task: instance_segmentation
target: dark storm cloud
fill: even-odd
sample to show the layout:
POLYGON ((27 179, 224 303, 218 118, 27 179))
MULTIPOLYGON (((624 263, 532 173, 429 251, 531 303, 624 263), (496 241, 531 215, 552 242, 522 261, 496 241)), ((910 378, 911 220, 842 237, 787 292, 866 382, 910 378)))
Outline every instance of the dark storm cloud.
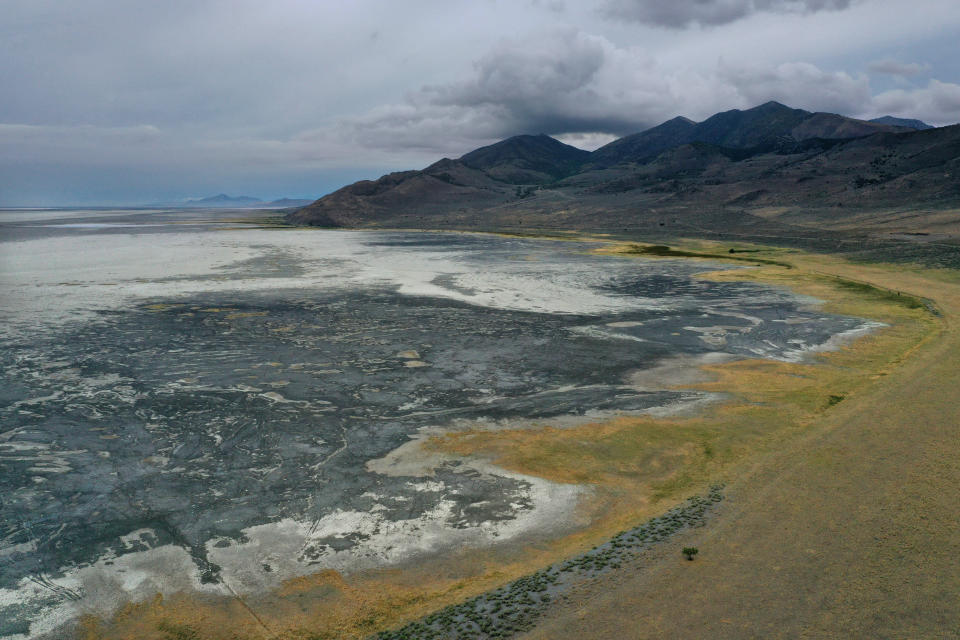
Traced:
POLYGON ((542 36, 502 42, 476 62, 470 78, 465 81, 444 85, 426 86, 420 96, 430 104, 440 108, 472 109, 491 112, 499 116, 501 133, 513 130, 542 132, 595 131, 623 132, 636 128, 642 121, 618 108, 617 101, 603 91, 604 75, 608 72, 615 53, 608 41, 571 30, 559 30, 542 36))
POLYGON ((414 144, 432 144, 438 151, 469 148, 470 141, 487 141, 523 132, 555 134, 573 132, 600 132, 624 134, 649 126, 670 107, 669 86, 659 74, 652 59, 643 52, 619 50, 606 39, 569 28, 531 34, 521 39, 502 40, 476 61, 467 77, 450 83, 428 85, 408 95, 405 102, 381 107, 345 123, 345 129, 364 144, 392 145, 398 148, 414 144))
POLYGON ((607 0, 601 9, 602 14, 612 18, 628 20, 647 24, 680 29, 694 24, 705 25, 720 25, 730 23, 759 12, 808 13, 826 10, 839 10, 848 8, 853 0, 643 0, 607 0))
POLYGON ((453 148, 470 149, 469 140, 456 135, 461 131, 482 140, 492 140, 521 132, 559 134, 590 132, 623 135, 639 131, 682 113, 698 119, 724 109, 750 107, 771 99, 809 109, 848 113, 860 111, 871 99, 867 77, 827 71, 806 62, 763 65, 723 63, 669 70, 643 49, 618 47, 606 39, 573 30, 553 30, 519 40, 502 41, 476 63, 467 78, 444 85, 429 85, 409 95, 405 103, 380 108, 348 122, 348 128, 362 144, 392 145, 399 148, 417 143, 435 144, 438 152, 453 148))

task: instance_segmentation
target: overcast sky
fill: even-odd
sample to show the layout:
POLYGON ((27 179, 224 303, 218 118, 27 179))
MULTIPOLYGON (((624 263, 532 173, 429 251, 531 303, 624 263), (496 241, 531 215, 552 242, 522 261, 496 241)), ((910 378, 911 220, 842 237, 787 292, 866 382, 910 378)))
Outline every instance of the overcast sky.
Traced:
POLYGON ((546 133, 587 149, 682 114, 698 121, 721 110, 750 107, 772 99, 796 107, 867 118, 889 114, 945 125, 960 121, 960 13, 956 0, 407 0, 271 0, 0 0, 0 206, 142 203, 226 193, 262 197, 316 197, 354 180, 398 169, 420 168, 443 156, 456 157, 476 147, 519 133, 546 133))

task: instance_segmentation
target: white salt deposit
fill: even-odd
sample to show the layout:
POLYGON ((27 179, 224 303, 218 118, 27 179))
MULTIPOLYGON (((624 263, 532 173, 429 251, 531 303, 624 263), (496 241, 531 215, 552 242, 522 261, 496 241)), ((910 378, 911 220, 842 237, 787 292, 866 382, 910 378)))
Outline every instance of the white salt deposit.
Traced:
POLYGON ((600 313, 662 307, 664 301, 612 294, 597 288, 611 279, 609 265, 586 265, 572 273, 560 264, 542 260, 498 260, 475 264, 468 263, 469 250, 422 251, 415 248, 368 245, 376 236, 365 232, 319 231, 236 230, 213 233, 103 234, 53 237, 4 243, 0 258, 0 295, 5 303, 0 313, 4 331, 24 330, 82 318, 97 310, 114 309, 148 298, 176 298, 204 292, 390 286, 405 294, 443 297, 492 308, 550 313, 600 313), (263 264, 292 256, 299 272, 265 274, 263 264), (446 276, 452 285, 436 284, 446 276))

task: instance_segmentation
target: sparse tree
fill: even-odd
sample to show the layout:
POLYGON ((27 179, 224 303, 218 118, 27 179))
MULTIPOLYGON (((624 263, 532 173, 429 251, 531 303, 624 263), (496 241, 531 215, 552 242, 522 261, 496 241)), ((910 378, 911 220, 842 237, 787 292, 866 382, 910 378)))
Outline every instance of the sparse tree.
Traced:
POLYGON ((698 548, 694 547, 684 547, 682 550, 683 555, 688 559, 686 560, 692 561, 697 553, 698 555, 698 548))

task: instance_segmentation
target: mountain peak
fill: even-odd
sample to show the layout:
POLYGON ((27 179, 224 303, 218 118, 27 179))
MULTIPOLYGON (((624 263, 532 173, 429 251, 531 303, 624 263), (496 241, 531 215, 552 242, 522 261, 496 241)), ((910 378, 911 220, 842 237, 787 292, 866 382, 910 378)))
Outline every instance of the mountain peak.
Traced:
POLYGON ((696 125, 696 122, 684 116, 677 116, 664 122, 656 127, 663 127, 667 125, 676 125, 689 126, 696 125))
POLYGON ((639 161, 652 157, 666 149, 686 143, 691 140, 691 132, 697 127, 697 123, 683 116, 677 116, 658 125, 636 134, 629 135, 609 143, 594 151, 591 158, 593 162, 600 166, 607 166, 624 160, 633 161, 639 161))
POLYGON ((489 145, 474 150, 460 157, 460 161, 469 161, 470 158, 478 157, 493 150, 532 148, 543 150, 551 149, 559 151, 566 149, 577 149, 565 144, 546 134, 541 133, 539 134, 523 134, 515 135, 489 145))
POLYGON ((496 143, 472 151, 460 157, 459 161, 471 168, 481 170, 498 180, 513 184, 543 184, 566 176, 578 169, 591 153, 565 144, 545 134, 533 135, 525 134, 511 137, 496 143))
POLYGON ((748 111, 765 111, 778 110, 795 111, 798 109, 794 109, 777 101, 771 100, 762 104, 747 110, 748 111))

